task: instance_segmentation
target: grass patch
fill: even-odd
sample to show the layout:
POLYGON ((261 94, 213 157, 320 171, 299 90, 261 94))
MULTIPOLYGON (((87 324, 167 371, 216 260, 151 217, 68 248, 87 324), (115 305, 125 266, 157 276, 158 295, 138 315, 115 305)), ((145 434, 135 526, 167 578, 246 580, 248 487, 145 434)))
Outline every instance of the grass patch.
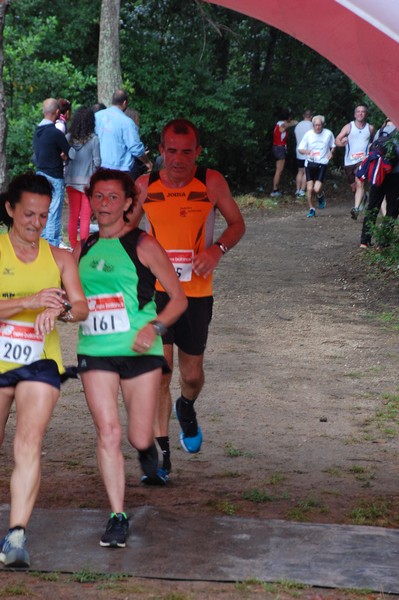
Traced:
POLYGON ((364 467, 355 465, 348 470, 352 473, 358 474, 362 473, 362 474, 366 472, 366 470, 364 467))
POLYGON ((283 474, 279 473, 274 473, 276 474, 271 475, 269 479, 269 484, 272 485, 277 485, 285 481, 286 479, 286 478, 283 474))
POLYGON ((243 456, 244 452, 235 447, 232 443, 229 442, 225 444, 225 449, 227 456, 232 457, 236 457, 243 456))
POLYGON ((24 584, 10 584, 2 589, 1 591, 0 589, 0 598, 3 597, 7 598, 15 596, 27 596, 32 597, 32 593, 28 590, 24 584))
POLYGON ((218 473, 218 477, 225 478, 230 478, 232 479, 241 477, 241 475, 239 472, 235 471, 226 471, 219 474, 218 473))
POLYGON ((362 501, 357 507, 353 508, 349 514, 349 517, 355 525, 361 525, 385 526, 390 523, 392 517, 390 508, 386 501, 382 499, 372 502, 371 505, 369 501, 362 501))
POLYGON ((191 594, 187 594, 179 592, 172 592, 168 593, 164 596, 162 596, 162 600, 189 600, 192 598, 191 594))
POLYGON ((277 594, 275 598, 278 600, 282 592, 288 593, 293 596, 298 595, 294 592, 301 590, 308 589, 312 586, 291 580, 287 580, 281 579, 274 583, 263 582, 256 578, 238 582, 234 584, 235 589, 240 592, 252 592, 256 593, 256 587, 261 591, 269 593, 277 594))
POLYGON ((354 379, 359 379, 365 376, 365 373, 363 372, 347 372, 349 373, 344 373, 343 376, 346 377, 354 379))
POLYGON ((298 500, 295 506, 288 511, 287 516, 290 520, 298 521, 302 522, 306 520, 310 513, 317 512, 321 514, 326 514, 328 511, 328 507, 320 501, 320 500, 313 496, 309 496, 308 498, 298 500))
POLYGON ((395 394, 385 394, 382 396, 383 402, 383 408, 377 412, 376 416, 382 420, 389 421, 399 424, 399 395, 395 394))
POLYGON ((273 210, 278 207, 278 202, 276 199, 268 197, 262 197, 257 195, 249 194, 242 195, 236 196, 235 195, 235 199, 240 209, 264 209, 273 210))
POLYGON ((81 466, 81 463, 75 460, 70 460, 65 463, 65 467, 68 469, 73 469, 77 467, 81 466))
POLYGON ((129 577, 127 574, 117 573, 108 574, 100 573, 95 573, 87 569, 83 569, 79 572, 75 573, 70 576, 69 581, 72 581, 84 584, 85 583, 95 583, 101 581, 107 580, 118 581, 127 579, 129 577))
POLYGON ((397 327, 399 327, 399 311, 387 311, 389 312, 384 312, 376 315, 375 318, 380 321, 386 324, 392 324, 396 326, 397 327))
POLYGON ((226 455, 229 457, 233 458, 240 457, 253 458, 253 454, 248 452, 244 452, 244 451, 235 447, 233 443, 227 442, 229 443, 226 443, 224 447, 225 447, 226 455))
POLYGON ((54 582, 55 582, 59 581, 60 577, 59 573, 55 572, 49 572, 45 573, 41 572, 30 572, 31 575, 43 581, 54 582))
POLYGON ((355 475, 355 479, 362 482, 362 487, 368 487, 371 485, 371 481, 375 478, 375 473, 371 471, 367 468, 358 465, 354 465, 349 469, 349 473, 350 473, 355 475))
POLYGON ((334 477, 342 477, 342 472, 340 468, 336 467, 331 467, 322 471, 334 477))
POLYGON ((393 438, 397 436, 399 432, 398 426, 399 426, 399 394, 384 394, 382 397, 382 406, 374 412, 378 428, 386 437, 393 438))
POLYGON ((285 499, 283 500, 289 499, 289 494, 284 494, 280 496, 274 496, 270 494, 267 490, 260 490, 255 488, 248 491, 244 491, 242 495, 245 500, 248 500, 254 503, 262 503, 275 501, 285 499))
POLYGON ((236 513, 236 506, 232 503, 227 500, 211 499, 206 502, 206 506, 219 513, 231 516, 236 513))

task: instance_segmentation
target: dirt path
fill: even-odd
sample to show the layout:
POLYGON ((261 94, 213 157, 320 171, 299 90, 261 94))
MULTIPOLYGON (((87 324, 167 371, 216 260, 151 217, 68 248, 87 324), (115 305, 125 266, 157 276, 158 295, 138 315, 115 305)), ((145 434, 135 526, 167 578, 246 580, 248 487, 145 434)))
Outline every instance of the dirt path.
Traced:
MULTIPOLYGON (((189 456, 179 448, 177 421, 171 423, 173 473, 167 489, 141 488, 136 454, 125 444, 128 484, 126 504, 129 510, 147 503, 183 513, 244 515, 334 523, 360 523, 399 527, 397 417, 395 410, 388 419, 388 411, 399 404, 397 369, 399 350, 397 330, 374 315, 396 309, 398 285, 366 279, 357 247, 361 223, 349 219, 349 202, 328 204, 316 219, 307 219, 305 207, 292 204, 271 212, 254 211, 246 214, 247 234, 238 247, 225 257, 215 275, 215 310, 206 358, 206 384, 198 404, 199 419, 204 432, 203 450, 197 455, 189 456)), ((43 478, 38 505, 44 507, 108 507, 96 467, 94 433, 78 381, 66 383, 43 448, 43 478)), ((173 598, 234 598, 253 597, 231 589, 176 587, 182 595, 173 598)), ((12 449, 12 416, 2 454, 0 503, 7 502, 12 449)), ((62 324, 66 363, 74 361, 75 327, 62 324)), ((167 598, 167 587, 155 594, 130 595, 130 590, 106 598, 167 598)), ((337 592, 310 591, 299 592, 302 598, 340 598, 337 592)), ((249 592, 255 597, 274 598, 261 588, 249 592)), ((64 598, 60 582, 55 594, 64 598)))

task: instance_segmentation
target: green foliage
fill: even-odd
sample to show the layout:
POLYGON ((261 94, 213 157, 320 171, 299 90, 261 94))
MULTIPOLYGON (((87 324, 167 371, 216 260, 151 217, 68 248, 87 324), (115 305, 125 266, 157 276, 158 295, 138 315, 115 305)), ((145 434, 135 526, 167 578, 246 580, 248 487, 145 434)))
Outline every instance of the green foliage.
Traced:
MULTIPOLYGON (((357 86, 332 64, 297 40, 261 22, 218 6, 191 0, 125 0, 121 6, 120 55, 124 85, 131 97, 131 106, 140 112, 142 137, 154 159, 157 155, 160 130, 168 120, 181 116, 191 119, 199 127, 203 149, 199 161, 223 171, 235 192, 252 190, 273 173, 274 161, 271 155, 272 130, 281 108, 289 105, 298 119, 306 106, 326 115, 328 127, 336 134, 352 116, 355 104, 366 101, 371 107, 371 120, 378 125, 383 116, 357 86)), ((9 132, 7 151, 11 175, 26 169, 30 161, 34 125, 41 120, 40 105, 45 97, 68 97, 75 108, 80 105, 91 105, 97 100, 96 79, 100 10, 100 0, 70 0, 67 6, 59 0, 50 4, 44 0, 20 0, 12 3, 6 18, 4 37, 5 66, 4 71, 9 132)), ((287 165, 292 172, 296 170, 293 135, 289 135, 290 156, 287 165)), ((341 165, 342 156, 334 159, 341 165)))
POLYGON ((384 216, 374 224, 370 224, 369 230, 375 242, 375 247, 364 253, 364 261, 377 265, 382 271, 388 271, 394 276, 398 276, 399 268, 399 225, 397 221, 391 217, 384 216))
MULTIPOLYGON (((42 119, 41 104, 46 97, 69 97, 76 106, 88 102, 93 103, 96 98, 95 71, 92 66, 85 67, 82 59, 80 69, 66 53, 72 40, 76 47, 81 37, 75 33, 69 41, 67 33, 68 29, 63 29, 63 19, 54 14, 49 14, 48 4, 25 1, 18 2, 18 15, 12 11, 7 15, 4 36, 4 46, 5 64, 3 76, 7 101, 7 119, 8 123, 7 156, 10 177, 32 167, 32 139, 35 126, 42 119), (53 40, 60 40, 57 45, 53 40)), ((64 11, 64 7, 60 6, 61 15, 64 11)))
POLYGON ((384 145, 386 149, 386 157, 388 160, 395 161, 397 160, 397 148, 399 145, 399 132, 395 131, 392 135, 389 140, 386 141, 384 145))

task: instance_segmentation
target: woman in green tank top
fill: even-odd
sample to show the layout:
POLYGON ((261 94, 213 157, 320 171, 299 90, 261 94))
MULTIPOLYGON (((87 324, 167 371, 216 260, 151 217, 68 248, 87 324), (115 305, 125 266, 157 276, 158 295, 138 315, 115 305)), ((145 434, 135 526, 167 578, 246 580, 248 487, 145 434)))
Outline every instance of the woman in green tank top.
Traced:
POLYGON ((187 301, 167 254, 155 239, 139 229, 131 230, 126 215, 132 209, 135 199, 134 184, 128 173, 100 168, 91 178, 88 194, 92 209, 99 226, 99 232, 75 249, 75 255, 79 257, 79 272, 90 310, 89 316, 81 326, 78 348, 78 367, 84 387, 86 399, 96 427, 98 463, 111 507, 111 515, 99 544, 106 547, 125 547, 129 522, 124 506, 125 486, 124 459, 121 448, 122 431, 119 417, 118 392, 121 388, 128 419, 128 441, 138 450, 139 460, 143 473, 142 482, 149 485, 165 485, 168 476, 158 466, 158 457, 154 439, 154 423, 162 371, 168 367, 163 356, 161 337, 186 309, 187 301), (164 310, 157 315, 153 298, 156 278, 163 285, 170 299, 164 310))

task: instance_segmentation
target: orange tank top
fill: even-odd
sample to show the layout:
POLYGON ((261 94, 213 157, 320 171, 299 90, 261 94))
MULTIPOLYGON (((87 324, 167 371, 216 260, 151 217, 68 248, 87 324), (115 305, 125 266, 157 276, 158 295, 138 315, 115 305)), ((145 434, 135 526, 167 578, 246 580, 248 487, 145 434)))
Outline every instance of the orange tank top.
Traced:
MULTIPOLYGON (((187 297, 204 297, 212 295, 212 275, 205 278, 197 276, 193 271, 192 262, 195 255, 213 243, 215 209, 208 197, 206 185, 206 168, 198 167, 193 179, 184 188, 170 188, 163 184, 158 172, 151 173, 148 186, 147 197, 142 205, 147 219, 146 227, 147 231, 156 238, 161 245, 167 252, 182 285, 187 297)), ((164 291, 158 281, 155 288, 164 291)))

